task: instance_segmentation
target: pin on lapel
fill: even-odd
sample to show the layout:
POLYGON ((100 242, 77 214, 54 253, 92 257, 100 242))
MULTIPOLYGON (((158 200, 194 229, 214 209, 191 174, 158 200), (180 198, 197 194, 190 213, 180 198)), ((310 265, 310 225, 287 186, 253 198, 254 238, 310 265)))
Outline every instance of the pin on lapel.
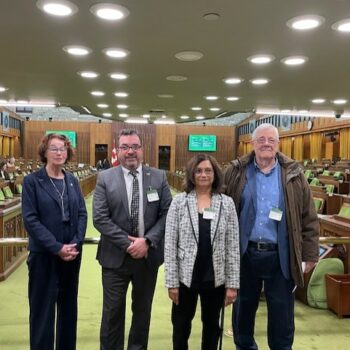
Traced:
POLYGON ((149 176, 151 175, 150 172, 147 172, 146 175, 149 176))
POLYGON ((73 187, 73 183, 70 183, 70 186, 73 187))

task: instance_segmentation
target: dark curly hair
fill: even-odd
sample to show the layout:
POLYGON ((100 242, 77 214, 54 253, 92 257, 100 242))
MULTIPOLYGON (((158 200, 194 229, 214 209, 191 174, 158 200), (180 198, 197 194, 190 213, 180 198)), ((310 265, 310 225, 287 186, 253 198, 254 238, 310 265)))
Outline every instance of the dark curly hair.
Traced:
POLYGON ((221 190, 223 181, 223 177, 222 172, 216 160, 213 156, 205 154, 198 154, 191 158, 188 162, 186 166, 186 170, 184 182, 184 192, 188 193, 195 189, 195 174, 198 164, 204 161, 208 160, 211 164, 213 168, 214 174, 214 180, 212 186, 212 193, 219 193, 221 190))
POLYGON ((58 139, 65 142, 64 143, 64 144, 67 149, 67 157, 65 163, 66 163, 71 160, 74 154, 74 152, 70 141, 65 135, 53 133, 52 133, 45 135, 41 141, 41 143, 39 146, 38 153, 41 161, 46 164, 47 162, 46 153, 48 149, 49 141, 53 139, 58 139))

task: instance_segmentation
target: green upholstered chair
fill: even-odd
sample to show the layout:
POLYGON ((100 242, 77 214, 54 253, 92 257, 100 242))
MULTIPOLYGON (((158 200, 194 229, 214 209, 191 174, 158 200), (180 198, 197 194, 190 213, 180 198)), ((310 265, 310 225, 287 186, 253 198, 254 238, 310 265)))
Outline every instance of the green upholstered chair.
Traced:
POLYGON ((322 176, 330 176, 330 171, 328 170, 324 170, 322 174, 322 176))
POLYGON ((316 212, 319 214, 322 214, 323 212, 324 204, 325 202, 323 198, 314 197, 313 200, 316 212))
POLYGON ((326 193, 329 194, 333 194, 334 190, 334 185, 332 184, 327 184, 325 185, 326 193))
POLYGON ((313 178, 310 183, 310 185, 314 186, 318 186, 319 184, 319 179, 317 178, 313 178))
POLYGON ((304 171, 304 175, 306 179, 308 179, 312 177, 312 171, 309 169, 308 169, 304 171))
POLYGON ((327 274, 344 274, 344 267, 343 263, 340 259, 336 258, 327 258, 319 261, 316 265, 312 273, 307 289, 307 299, 309 306, 322 309, 327 309, 326 277, 324 276, 327 274))

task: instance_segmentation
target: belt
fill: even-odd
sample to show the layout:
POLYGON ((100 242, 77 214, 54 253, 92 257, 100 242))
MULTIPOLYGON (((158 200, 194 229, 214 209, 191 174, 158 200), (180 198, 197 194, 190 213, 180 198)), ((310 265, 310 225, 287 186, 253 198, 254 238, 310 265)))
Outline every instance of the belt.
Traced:
POLYGON ((261 242, 249 241, 248 243, 248 247, 253 248, 259 251, 273 251, 277 250, 278 245, 274 243, 261 242))

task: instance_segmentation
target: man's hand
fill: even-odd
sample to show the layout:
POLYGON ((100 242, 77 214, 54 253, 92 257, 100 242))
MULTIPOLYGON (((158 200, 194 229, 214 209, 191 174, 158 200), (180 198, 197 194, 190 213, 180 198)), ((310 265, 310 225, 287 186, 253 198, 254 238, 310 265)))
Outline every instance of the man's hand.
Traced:
POLYGON ((72 261, 76 259, 76 258, 79 254, 79 252, 76 248, 76 245, 78 244, 64 244, 60 251, 58 252, 58 256, 63 260, 69 262, 67 261, 72 261))
POLYGON ((179 288, 169 288, 168 291, 169 298, 177 305, 179 305, 179 288))
POLYGON ((316 262, 310 261, 306 261, 305 264, 305 268, 303 272, 306 273, 310 272, 315 265, 316 265, 316 262))
POLYGON ((129 253, 133 259, 141 259, 148 256, 147 255, 149 247, 147 243, 145 238, 141 237, 138 237, 128 236, 128 238, 131 242, 128 248, 127 249, 127 253, 129 253))

